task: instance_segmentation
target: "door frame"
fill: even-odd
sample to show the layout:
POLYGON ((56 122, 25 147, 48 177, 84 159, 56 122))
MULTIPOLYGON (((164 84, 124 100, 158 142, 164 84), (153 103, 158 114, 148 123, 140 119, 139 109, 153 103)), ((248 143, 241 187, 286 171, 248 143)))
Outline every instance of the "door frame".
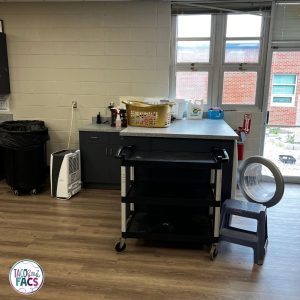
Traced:
MULTIPOLYGON (((273 43, 271 47, 269 48, 267 56, 267 60, 265 77, 264 94, 262 109, 264 116, 263 129, 263 133, 261 137, 260 148, 260 155, 263 156, 265 140, 266 130, 268 123, 268 105, 269 97, 270 85, 272 66, 272 61, 274 52, 291 52, 296 51, 300 53, 300 40, 299 43, 291 42, 277 43, 273 43)), ((300 183, 300 176, 283 176, 285 183, 300 183)), ((295 126, 298 127, 300 126, 295 126)))

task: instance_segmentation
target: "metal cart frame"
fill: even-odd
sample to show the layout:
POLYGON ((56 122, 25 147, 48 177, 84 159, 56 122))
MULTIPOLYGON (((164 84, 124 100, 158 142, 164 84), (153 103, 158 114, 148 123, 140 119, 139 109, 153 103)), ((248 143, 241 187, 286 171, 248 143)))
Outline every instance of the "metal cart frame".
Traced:
MULTIPOLYGON (((115 244, 115 249, 118 253, 124 251, 126 247, 126 238, 160 239, 161 236, 164 240, 173 240, 184 241, 185 237, 178 235, 170 235, 170 239, 166 233, 152 234, 149 235, 144 232, 140 233, 131 229, 132 222, 135 217, 135 202, 137 198, 132 197, 132 191, 135 181, 135 166, 140 166, 144 165, 173 167, 179 166, 189 168, 206 168, 210 169, 210 188, 212 196, 209 200, 209 209, 208 216, 211 221, 211 232, 209 236, 205 236, 205 240, 211 244, 210 251, 210 257, 212 260, 217 256, 218 252, 220 221, 220 216, 222 181, 222 165, 230 159, 225 149, 212 149, 212 153, 204 153, 188 154, 185 156, 181 153, 156 153, 136 151, 135 146, 122 146, 115 157, 121 159, 121 239, 115 244)), ((192 199, 191 205, 197 205, 201 199, 192 199)), ((193 236, 188 236, 187 241, 194 240, 193 236)), ((195 235, 195 241, 200 240, 195 235)))

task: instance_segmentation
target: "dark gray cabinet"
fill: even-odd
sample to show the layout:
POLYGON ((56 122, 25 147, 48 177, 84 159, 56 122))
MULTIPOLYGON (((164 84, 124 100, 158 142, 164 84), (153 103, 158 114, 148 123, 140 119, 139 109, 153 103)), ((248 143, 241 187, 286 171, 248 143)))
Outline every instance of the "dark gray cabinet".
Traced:
POLYGON ((120 187, 120 161, 115 158, 115 154, 120 146, 120 137, 118 132, 108 132, 86 131, 79 131, 79 139, 81 155, 81 161, 82 181, 84 186, 93 188, 102 187, 120 187))

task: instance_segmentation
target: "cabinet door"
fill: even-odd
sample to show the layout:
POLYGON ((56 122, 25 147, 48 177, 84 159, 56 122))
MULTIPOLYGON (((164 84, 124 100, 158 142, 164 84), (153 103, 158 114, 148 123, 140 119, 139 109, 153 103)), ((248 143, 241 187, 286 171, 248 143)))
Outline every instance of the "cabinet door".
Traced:
POLYGON ((102 132, 80 132, 80 143, 81 157, 82 175, 82 179, 83 183, 104 183, 108 181, 107 170, 109 167, 108 163, 108 159, 107 134, 102 132))
POLYGON ((82 168, 82 181, 85 183, 98 183, 105 182, 109 181, 107 171, 109 167, 108 162, 109 158, 106 155, 108 149, 106 145, 102 144, 95 144, 91 145, 87 144, 81 152, 82 168))
POLYGON ((82 131, 79 135, 80 139, 81 160, 82 172, 82 179, 83 183, 101 187, 101 185, 120 185, 120 160, 116 159, 115 156, 120 144, 119 132, 86 132, 82 131))

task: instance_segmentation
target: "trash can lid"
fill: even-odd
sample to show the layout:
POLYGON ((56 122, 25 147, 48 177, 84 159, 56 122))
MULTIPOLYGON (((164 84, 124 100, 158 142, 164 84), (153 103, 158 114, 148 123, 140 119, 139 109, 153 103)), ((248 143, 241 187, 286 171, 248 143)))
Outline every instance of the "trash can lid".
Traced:
POLYGON ((6 121, 0 124, 0 131, 19 132, 30 132, 43 131, 47 129, 45 126, 45 125, 44 121, 36 120, 18 120, 14 121, 6 121))

